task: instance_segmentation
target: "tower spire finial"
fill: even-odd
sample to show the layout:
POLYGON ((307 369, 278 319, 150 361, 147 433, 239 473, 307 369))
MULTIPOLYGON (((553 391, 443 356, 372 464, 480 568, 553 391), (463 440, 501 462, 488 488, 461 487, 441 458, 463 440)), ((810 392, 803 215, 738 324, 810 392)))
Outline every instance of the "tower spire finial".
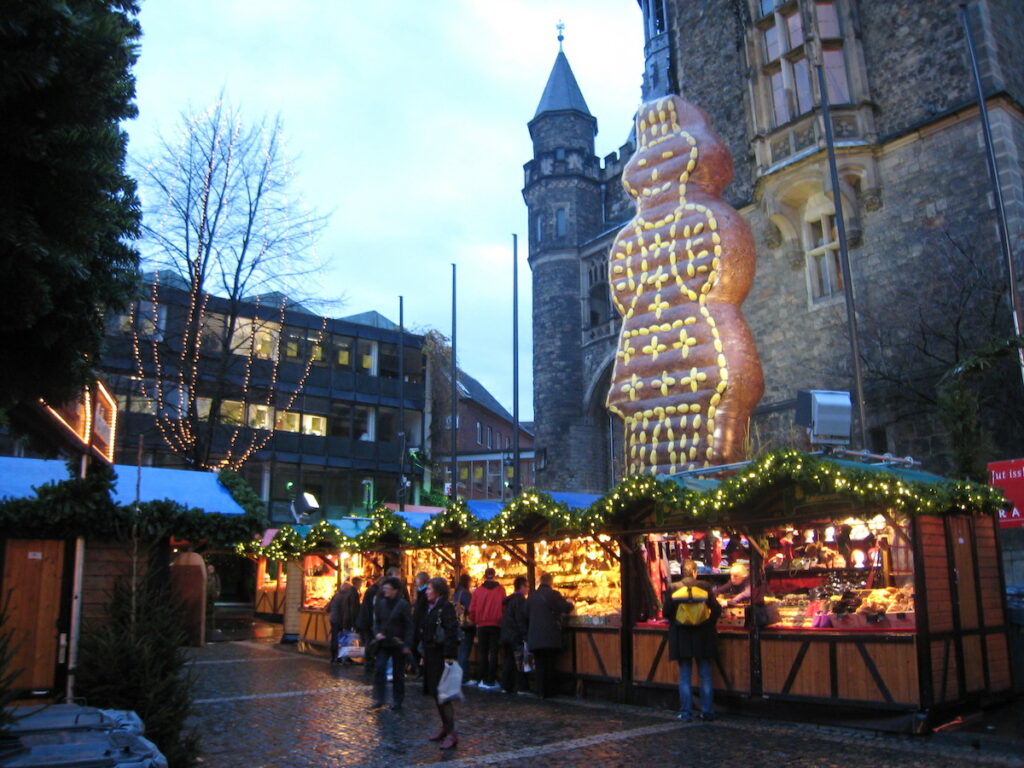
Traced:
POLYGON ((559 43, 559 51, 562 52, 563 48, 562 44, 564 39, 564 34, 565 25, 563 21, 560 19, 556 26, 557 31, 558 29, 558 34, 557 38, 559 43))

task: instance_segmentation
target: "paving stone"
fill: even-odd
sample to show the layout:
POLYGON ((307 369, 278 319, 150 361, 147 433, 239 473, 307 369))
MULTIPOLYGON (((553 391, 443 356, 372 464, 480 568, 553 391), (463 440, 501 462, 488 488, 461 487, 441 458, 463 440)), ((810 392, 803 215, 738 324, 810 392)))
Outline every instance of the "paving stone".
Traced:
POLYGON ((466 688, 466 701, 455 704, 460 746, 447 754, 425 738, 438 728, 439 720, 432 699, 422 695, 419 681, 408 680, 404 710, 367 711, 373 697, 369 677, 361 667, 333 667, 324 660, 270 644, 231 642, 191 650, 197 698, 190 724, 200 733, 204 764, 209 768, 319 768, 325 766, 395 767, 402 766, 483 766, 545 768, 669 765, 706 767, 714 764, 777 765, 800 768, 858 765, 952 768, 967 765, 1024 765, 1018 754, 985 755, 966 747, 953 747, 924 738, 866 734, 861 731, 730 717, 711 723, 678 724, 666 711, 572 699, 543 700, 466 688))

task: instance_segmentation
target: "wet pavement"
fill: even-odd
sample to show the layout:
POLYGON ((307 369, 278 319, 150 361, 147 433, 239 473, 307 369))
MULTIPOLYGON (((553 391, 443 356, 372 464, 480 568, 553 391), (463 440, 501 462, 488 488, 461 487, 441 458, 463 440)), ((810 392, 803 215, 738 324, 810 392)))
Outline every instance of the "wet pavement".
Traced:
POLYGON ((465 701, 456 705, 459 747, 445 753, 426 738, 439 727, 433 700, 421 694, 419 682, 409 681, 403 711, 367 710, 373 697, 369 678, 361 667, 333 667, 324 658, 296 653, 294 646, 277 645, 273 629, 256 632, 261 639, 215 643, 191 651, 198 686, 192 724, 201 735, 204 765, 213 768, 283 768, 321 766, 527 766, 531 768, 637 766, 785 765, 789 768, 860 765, 903 766, 1024 765, 1024 741, 988 738, 984 731, 912 737, 726 715, 713 723, 680 723, 667 711, 574 699, 546 700, 467 688, 465 701))

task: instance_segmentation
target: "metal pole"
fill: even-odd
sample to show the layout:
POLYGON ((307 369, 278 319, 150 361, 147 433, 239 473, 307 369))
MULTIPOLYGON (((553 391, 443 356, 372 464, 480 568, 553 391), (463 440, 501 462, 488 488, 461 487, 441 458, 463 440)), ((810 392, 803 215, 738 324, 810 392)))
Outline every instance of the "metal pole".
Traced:
MULTIPOLYGON (((986 149, 986 158, 997 214, 997 222, 1002 253, 1007 269, 1015 336, 1019 336, 1024 328, 1024 311, 1022 307, 1016 272, 1009 240, 1009 233, 1004 202, 999 177, 990 123, 971 30, 968 18, 966 5, 961 5, 961 19, 964 29, 976 92, 986 149)), ((1024 349, 1018 349, 1018 356, 1022 379, 1024 382, 1024 349)))
POLYGON ((404 511, 407 491, 406 480, 406 445, 404 387, 404 297, 399 296, 399 325, 398 366, 399 428, 398 434, 400 455, 399 460, 399 478, 398 501, 399 511, 404 511))
POLYGON ((854 375, 855 395, 858 407, 862 448, 867 448, 867 426, 862 369, 859 348, 859 335, 856 314, 854 292, 847 243, 840 185, 837 167, 827 88, 823 67, 819 64, 817 68, 818 81, 821 94, 821 102, 835 213, 835 219, 839 243, 841 267, 844 286, 844 295, 854 375))
POLYGON ((518 240, 517 235, 513 233, 513 431, 513 465, 512 496, 516 499, 521 493, 520 464, 520 430, 519 407, 519 345, 518 332, 519 328, 518 313, 518 240))
POLYGON ((450 378, 451 392, 450 446, 451 454, 451 478, 449 498, 453 502, 458 498, 457 489, 457 433, 458 411, 458 390, 456 353, 457 345, 456 282, 456 266, 453 262, 452 267, 452 327, 451 350, 450 378))

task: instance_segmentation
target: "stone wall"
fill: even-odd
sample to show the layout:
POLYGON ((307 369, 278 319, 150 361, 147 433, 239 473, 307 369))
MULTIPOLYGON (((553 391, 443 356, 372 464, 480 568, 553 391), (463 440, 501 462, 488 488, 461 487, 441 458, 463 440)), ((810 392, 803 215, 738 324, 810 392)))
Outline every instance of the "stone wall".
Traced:
POLYGON ((736 208, 750 202, 753 196, 754 160, 750 144, 752 120, 746 85, 747 60, 744 50, 744 28, 750 21, 746 3, 732 0, 670 0, 669 18, 673 37, 676 74, 681 96, 709 113, 713 128, 731 151, 736 171, 734 180, 722 197, 736 208))

